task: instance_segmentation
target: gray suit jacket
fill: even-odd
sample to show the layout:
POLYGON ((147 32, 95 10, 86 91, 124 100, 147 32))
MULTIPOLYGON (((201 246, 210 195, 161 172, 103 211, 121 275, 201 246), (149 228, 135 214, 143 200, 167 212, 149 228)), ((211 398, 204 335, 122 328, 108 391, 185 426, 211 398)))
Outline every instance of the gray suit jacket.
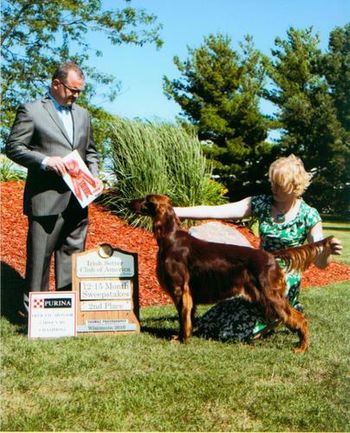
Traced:
POLYGON ((47 171, 42 168, 41 164, 46 156, 64 156, 76 149, 94 176, 98 177, 98 155, 93 140, 89 113, 83 108, 73 103, 72 112, 74 132, 74 143, 70 142, 63 123, 59 117, 51 99, 47 95, 40 100, 20 106, 6 146, 6 153, 8 157, 17 163, 28 168, 28 172, 24 195, 24 213, 31 216, 42 216, 57 215, 65 210, 71 198, 71 192, 61 177, 52 171, 47 171))

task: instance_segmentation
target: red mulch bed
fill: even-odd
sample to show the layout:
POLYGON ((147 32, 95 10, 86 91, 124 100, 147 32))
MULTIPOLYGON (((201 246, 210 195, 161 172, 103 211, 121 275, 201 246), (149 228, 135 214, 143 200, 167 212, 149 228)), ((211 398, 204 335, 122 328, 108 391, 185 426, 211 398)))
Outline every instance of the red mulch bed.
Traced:
MULTIPOLYGON (((138 253, 140 301, 141 306, 145 306, 169 303, 170 299, 160 288, 155 273, 157 246, 152 233, 142 229, 132 227, 100 205, 92 204, 89 210, 89 218, 90 222, 87 243, 87 249, 92 249, 102 243, 109 243, 115 248, 119 248, 126 251, 138 253)), ((23 277, 25 269, 27 220, 22 212, 23 182, 1 182, 1 211, 0 215, 1 225, 1 249, 2 261, 23 277)), ((304 273, 302 287, 321 286, 339 281, 350 280, 350 266, 333 263, 325 270, 318 269, 313 266, 304 273)), ((258 240, 247 228, 237 227, 254 246, 258 246, 258 240)), ((50 289, 54 290, 54 283, 53 274, 51 269, 50 284, 50 289)))

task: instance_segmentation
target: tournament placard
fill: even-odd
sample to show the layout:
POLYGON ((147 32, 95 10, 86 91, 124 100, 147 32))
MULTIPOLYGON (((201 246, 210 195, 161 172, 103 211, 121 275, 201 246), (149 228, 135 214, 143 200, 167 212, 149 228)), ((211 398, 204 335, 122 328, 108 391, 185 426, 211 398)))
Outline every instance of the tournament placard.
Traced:
POLYGON ((73 289, 77 295, 77 335, 121 333, 120 334, 140 332, 139 315, 138 278, 137 259, 137 254, 128 252, 118 249, 114 249, 108 244, 104 244, 94 249, 73 255, 73 289))
POLYGON ((70 337, 76 335, 76 293, 72 292, 29 292, 29 310, 28 333, 28 338, 47 338, 70 337))

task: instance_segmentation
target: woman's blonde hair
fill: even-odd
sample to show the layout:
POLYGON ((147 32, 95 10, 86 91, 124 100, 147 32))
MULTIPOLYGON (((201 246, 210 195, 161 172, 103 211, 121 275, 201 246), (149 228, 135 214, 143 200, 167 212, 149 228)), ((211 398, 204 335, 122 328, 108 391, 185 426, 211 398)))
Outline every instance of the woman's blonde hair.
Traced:
POLYGON ((285 191, 288 193, 293 193, 299 197, 301 196, 310 184, 312 175, 305 170, 302 160, 293 154, 292 154, 287 157, 283 157, 279 158, 270 165, 269 172, 269 179, 272 184, 280 186, 285 191))

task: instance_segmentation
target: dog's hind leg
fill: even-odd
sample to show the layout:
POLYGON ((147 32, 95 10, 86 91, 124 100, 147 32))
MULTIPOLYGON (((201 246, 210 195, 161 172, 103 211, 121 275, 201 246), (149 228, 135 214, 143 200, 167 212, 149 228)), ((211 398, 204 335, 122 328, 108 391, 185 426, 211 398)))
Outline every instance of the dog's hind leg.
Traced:
POLYGON ((282 319, 285 325, 291 330, 298 333, 299 339, 299 345, 293 350, 297 353, 303 353, 308 349, 309 345, 309 340, 307 320, 305 319, 304 314, 289 306, 287 299, 286 301, 286 307, 281 315, 283 315, 282 319))
POLYGON ((268 301, 269 306, 268 307, 269 311, 274 310, 275 313, 290 330, 297 333, 299 337, 299 342, 298 346, 293 350, 296 352, 301 353, 305 352, 308 348, 309 344, 309 340, 308 329, 307 321, 302 313, 291 307, 286 298, 281 295, 276 299, 270 297, 268 301))
POLYGON ((286 326, 293 330, 296 330, 299 336, 299 345, 293 350, 297 353, 303 353, 308 349, 309 345, 309 339, 308 326, 307 321, 302 313, 297 310, 293 308, 290 308, 290 315, 285 323, 286 323, 286 326))
POLYGON ((301 353, 306 351, 309 345, 308 328, 307 322, 303 314, 292 307, 291 306, 284 294, 286 286, 284 274, 277 265, 271 266, 267 273, 260 275, 259 281, 261 285, 261 302, 265 309, 266 317, 274 319, 279 318, 289 329, 298 334, 299 338, 299 343, 295 350, 295 352, 301 353))

